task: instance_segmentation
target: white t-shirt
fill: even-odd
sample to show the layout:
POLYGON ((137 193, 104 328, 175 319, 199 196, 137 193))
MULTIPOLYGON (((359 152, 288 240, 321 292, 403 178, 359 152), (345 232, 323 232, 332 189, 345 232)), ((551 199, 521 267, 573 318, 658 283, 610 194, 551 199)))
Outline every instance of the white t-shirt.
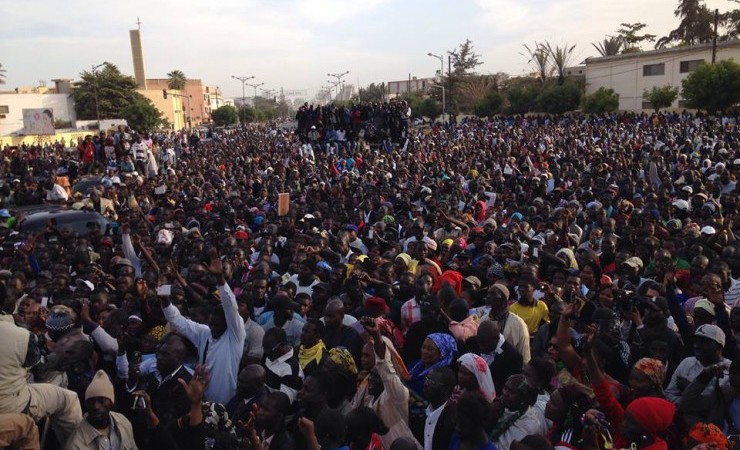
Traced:
POLYGON ((47 193, 46 199, 49 201, 57 201, 62 200, 67 201, 69 197, 65 189, 60 185, 55 183, 52 189, 49 191, 47 193))

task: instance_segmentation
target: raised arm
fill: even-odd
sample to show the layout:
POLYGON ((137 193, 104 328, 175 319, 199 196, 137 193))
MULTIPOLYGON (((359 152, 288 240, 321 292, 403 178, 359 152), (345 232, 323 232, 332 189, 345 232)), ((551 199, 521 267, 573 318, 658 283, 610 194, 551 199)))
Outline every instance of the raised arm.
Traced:
POLYGON ((243 321, 239 315, 235 296, 226 281, 223 272, 223 264, 216 250, 212 249, 209 254, 210 258, 210 263, 207 267, 208 271, 218 279, 217 284, 221 300, 221 304, 225 314, 228 330, 238 341, 243 342, 246 337, 246 333, 243 321))
POLYGON ((209 327, 195 322, 182 316, 178 308, 171 304, 168 298, 160 296, 160 300, 166 320, 173 328, 177 332, 183 335, 195 345, 200 351, 201 344, 205 343, 210 336, 211 332, 209 327))
POLYGON ((573 304, 566 304, 563 310, 558 326, 556 335, 558 348, 560 356, 566 367, 571 370, 575 367, 580 358, 572 344, 572 341, 570 333, 570 323, 575 309, 573 304))

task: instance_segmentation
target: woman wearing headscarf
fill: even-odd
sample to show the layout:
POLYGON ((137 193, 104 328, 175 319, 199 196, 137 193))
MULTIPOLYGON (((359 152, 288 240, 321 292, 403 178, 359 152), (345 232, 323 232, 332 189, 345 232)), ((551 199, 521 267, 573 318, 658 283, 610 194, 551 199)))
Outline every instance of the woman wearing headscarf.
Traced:
POLYGON ((728 439, 716 425, 699 422, 695 424, 690 430, 686 439, 686 449, 698 450, 727 450, 731 448, 728 439))
POLYGON ((480 392, 489 403, 495 399, 496 394, 489 366, 483 358, 473 353, 466 353, 457 360, 459 364, 458 369, 458 383, 455 387, 451 396, 450 402, 455 403, 464 392, 480 392))
POLYGON ((350 352, 344 347, 334 347, 328 353, 328 357, 324 362, 324 367, 330 373, 334 387, 330 392, 328 399, 329 406, 334 409, 339 411, 345 416, 351 411, 352 407, 350 401, 354 396, 356 389, 356 381, 358 372, 356 364, 350 352))
POLYGON ((421 348, 421 359, 413 365, 409 372, 410 378, 406 385, 418 396, 423 397, 423 387, 426 375, 432 370, 438 367, 448 367, 451 363, 457 351, 456 341, 451 335, 443 333, 431 333, 424 341, 421 348))
POLYGON ((459 272, 452 270, 448 270, 443 272, 441 276, 437 279, 434 286, 432 290, 433 294, 437 292, 446 284, 452 287, 458 297, 462 294, 463 280, 463 276, 459 272))
POLYGON ((615 433, 614 442, 617 448, 634 448, 650 450, 668 450, 668 445, 661 435, 672 425, 676 410, 675 405, 661 398, 655 397, 643 397, 633 400, 625 409, 617 400, 612 390, 602 371, 598 367, 593 350, 589 350, 586 357, 587 369, 596 398, 604 413, 606 419, 611 425, 615 433))
POLYGON ((663 386, 666 372, 663 363, 659 360, 651 358, 642 358, 635 363, 630 372, 628 383, 629 391, 625 393, 624 397, 620 398, 620 402, 625 406, 633 399, 641 397, 653 397, 664 398, 663 386))

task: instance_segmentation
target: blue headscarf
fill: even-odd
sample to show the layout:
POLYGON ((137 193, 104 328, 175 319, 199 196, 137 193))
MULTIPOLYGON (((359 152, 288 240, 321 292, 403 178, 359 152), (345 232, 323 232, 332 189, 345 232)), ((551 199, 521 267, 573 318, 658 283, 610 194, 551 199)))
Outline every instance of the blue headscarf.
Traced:
POLYGON ((440 358, 436 363, 426 369, 422 361, 418 361, 409 372, 412 379, 415 379, 426 376, 429 372, 439 367, 447 367, 450 365, 457 350, 456 342, 453 336, 445 333, 434 333, 427 336, 427 338, 433 341, 440 353, 440 358))

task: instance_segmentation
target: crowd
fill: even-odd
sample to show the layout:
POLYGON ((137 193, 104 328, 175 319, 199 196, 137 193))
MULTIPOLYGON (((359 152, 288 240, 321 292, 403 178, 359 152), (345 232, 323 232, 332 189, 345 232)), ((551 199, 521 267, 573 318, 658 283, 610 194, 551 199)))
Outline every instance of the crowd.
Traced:
POLYGON ((2 149, 0 221, 0 447, 63 449, 350 449, 354 450, 730 449, 740 432, 740 254, 737 176, 740 171, 740 138, 735 117, 668 113, 474 119, 422 128, 408 127, 406 104, 300 109, 297 131, 264 125, 207 134, 139 134, 125 128, 88 137, 74 146, 62 143, 2 149), (26 204, 97 211, 108 220, 108 227, 90 221, 84 231, 51 220, 37 232, 25 229, 26 204), (372 145, 360 131, 372 116, 385 139, 383 145, 372 145), (71 192, 69 187, 91 175, 100 176, 86 192, 71 192))

